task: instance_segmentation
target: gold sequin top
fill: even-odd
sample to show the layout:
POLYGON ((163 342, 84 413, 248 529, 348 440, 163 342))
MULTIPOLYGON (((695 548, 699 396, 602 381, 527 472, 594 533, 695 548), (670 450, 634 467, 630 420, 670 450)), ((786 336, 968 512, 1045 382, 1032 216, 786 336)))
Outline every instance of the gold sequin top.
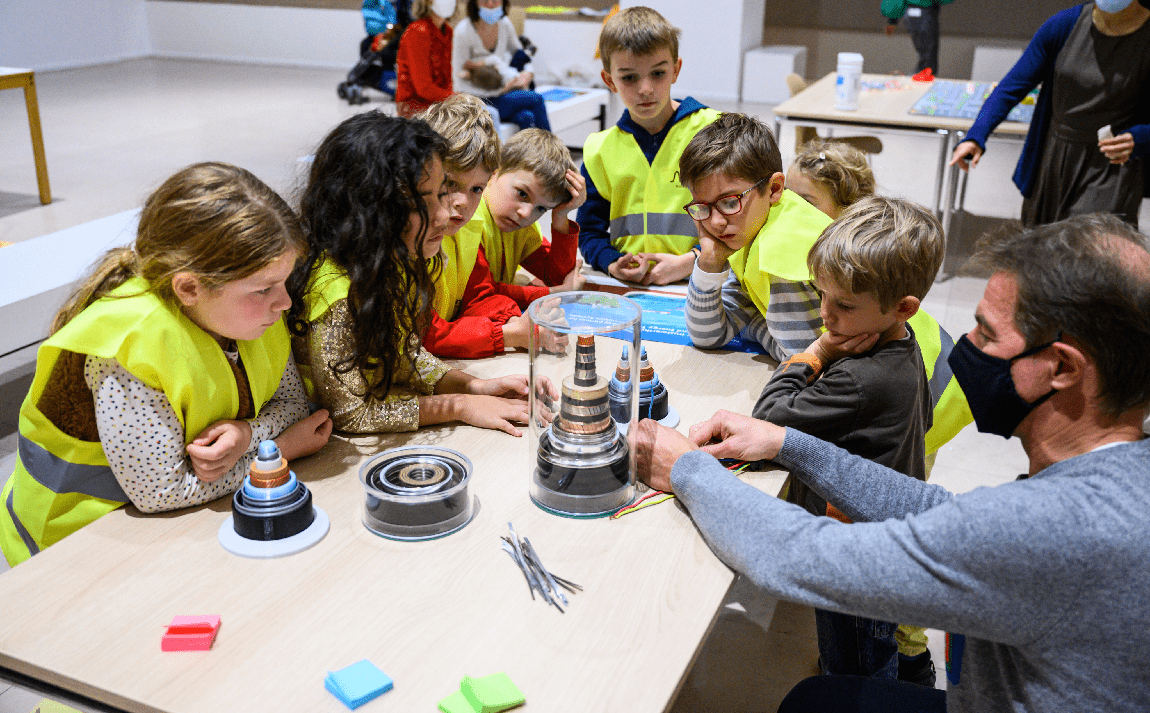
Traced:
POLYGON ((382 401, 370 396, 365 400, 361 395, 366 390, 364 381, 358 370, 338 375, 327 365, 339 363, 351 356, 353 340, 346 300, 340 299, 334 303, 320 319, 312 323, 307 337, 293 336, 293 350, 297 363, 309 365, 315 390, 314 398, 330 411, 335 429, 352 433, 367 433, 413 431, 419 427, 419 397, 434 394, 435 385, 452 368, 418 345, 418 339, 412 334, 409 348, 418 349, 414 371, 406 360, 395 372, 395 381, 388 396, 382 401))

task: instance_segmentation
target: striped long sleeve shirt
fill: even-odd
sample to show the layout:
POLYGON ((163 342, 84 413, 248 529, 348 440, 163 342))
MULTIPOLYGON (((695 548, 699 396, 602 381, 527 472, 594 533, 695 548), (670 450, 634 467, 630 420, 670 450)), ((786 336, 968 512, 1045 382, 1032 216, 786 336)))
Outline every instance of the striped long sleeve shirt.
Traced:
POLYGON ((818 337, 822 327, 819 295, 813 283, 793 281, 771 276, 769 304, 765 315, 761 313, 730 268, 720 273, 706 273, 696 264, 689 281, 686 317, 688 333, 695 346, 704 349, 720 349, 736 336, 752 339, 763 346, 771 356, 781 362, 810 345, 818 337))

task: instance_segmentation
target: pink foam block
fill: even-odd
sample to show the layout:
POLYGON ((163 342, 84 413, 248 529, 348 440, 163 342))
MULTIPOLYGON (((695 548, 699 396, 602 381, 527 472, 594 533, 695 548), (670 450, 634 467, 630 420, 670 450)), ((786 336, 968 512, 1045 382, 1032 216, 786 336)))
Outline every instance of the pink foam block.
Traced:
POLYGON ((220 625, 222 619, 217 615, 175 616, 162 639, 161 646, 162 651, 205 651, 210 649, 220 625))

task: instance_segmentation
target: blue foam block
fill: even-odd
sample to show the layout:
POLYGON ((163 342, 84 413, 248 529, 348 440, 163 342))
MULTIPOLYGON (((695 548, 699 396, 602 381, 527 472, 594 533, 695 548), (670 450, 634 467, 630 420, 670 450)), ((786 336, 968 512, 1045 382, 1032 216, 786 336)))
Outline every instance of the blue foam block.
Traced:
POLYGON ((325 678, 325 688, 338 698, 352 710, 389 690, 393 687, 393 680, 381 671, 369 661, 365 659, 337 671, 329 672, 325 678))

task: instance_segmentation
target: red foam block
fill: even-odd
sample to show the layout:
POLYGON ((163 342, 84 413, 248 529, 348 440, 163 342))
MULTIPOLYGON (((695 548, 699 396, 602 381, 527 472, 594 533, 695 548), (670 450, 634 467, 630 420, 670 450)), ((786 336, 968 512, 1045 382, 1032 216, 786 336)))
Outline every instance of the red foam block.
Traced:
POLYGON ((217 615, 194 615, 192 616, 175 616, 161 642, 161 651, 205 651, 211 648, 221 623, 221 618, 217 615))

